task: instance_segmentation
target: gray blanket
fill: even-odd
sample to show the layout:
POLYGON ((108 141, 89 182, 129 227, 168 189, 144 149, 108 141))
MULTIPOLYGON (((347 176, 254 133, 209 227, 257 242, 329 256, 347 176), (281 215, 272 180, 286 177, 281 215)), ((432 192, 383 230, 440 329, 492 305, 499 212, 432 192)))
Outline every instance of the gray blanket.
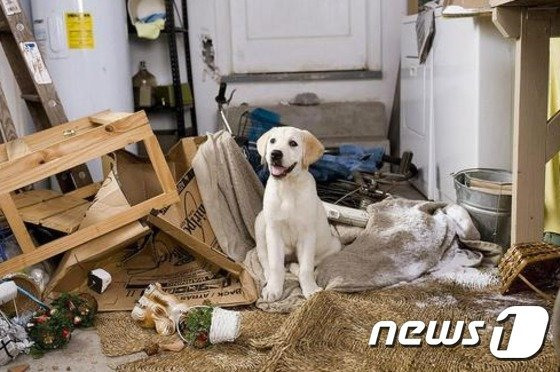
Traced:
MULTIPOLYGON (((338 235, 345 246, 340 252, 327 258, 316 270, 318 285, 330 290, 352 292, 377 288, 414 280, 427 273, 445 277, 452 272, 489 263, 494 265, 502 249, 494 244, 479 242, 480 236, 466 211, 459 205, 391 198, 368 206, 369 221, 364 229, 332 224, 332 233, 338 235)), ((260 289, 265 284, 263 272, 254 247, 254 220, 262 207, 262 188, 254 182, 258 182, 241 152, 229 134, 219 132, 201 146, 194 162, 194 168, 210 221, 224 252, 236 260, 244 259, 244 264, 255 279, 260 289)), ((297 307, 304 299, 296 276, 288 271, 282 297, 278 302, 268 303, 261 299, 257 300, 257 307, 267 311, 288 312, 297 307)))
POLYGON ((208 134, 207 140, 199 148, 192 164, 196 175, 199 188, 208 217, 220 246, 224 253, 236 261, 243 261, 247 252, 255 246, 254 239, 254 225, 256 216, 262 209, 262 201, 264 189, 260 181, 233 138, 228 132, 220 131, 214 134, 208 134))
MULTIPOLYGON (((403 282, 410 282, 428 273, 444 278, 451 273, 463 271, 469 268, 495 265, 501 253, 501 248, 496 245, 479 241, 480 236, 467 213, 462 207, 454 204, 449 205, 427 201, 418 201, 394 198, 370 205, 367 209, 370 217, 365 229, 347 228, 341 225, 333 226, 333 233, 338 234, 346 245, 340 252, 325 259, 316 269, 317 283, 325 289, 344 292, 354 292, 384 287, 403 282)), ((296 276, 288 271, 282 299, 271 304, 259 299, 256 306, 267 311, 288 312, 294 310, 304 300, 296 276)), ((260 284, 264 285, 264 277, 255 251, 250 251, 244 263, 260 284)))

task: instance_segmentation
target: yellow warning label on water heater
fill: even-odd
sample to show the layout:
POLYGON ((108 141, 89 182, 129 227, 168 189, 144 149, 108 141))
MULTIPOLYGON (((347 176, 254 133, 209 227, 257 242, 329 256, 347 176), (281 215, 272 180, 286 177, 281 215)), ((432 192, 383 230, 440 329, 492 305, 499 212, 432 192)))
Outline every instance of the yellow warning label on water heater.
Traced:
POLYGON ((91 13, 77 12, 67 12, 65 15, 65 19, 67 34, 68 47, 71 49, 93 49, 94 47, 93 18, 91 13))

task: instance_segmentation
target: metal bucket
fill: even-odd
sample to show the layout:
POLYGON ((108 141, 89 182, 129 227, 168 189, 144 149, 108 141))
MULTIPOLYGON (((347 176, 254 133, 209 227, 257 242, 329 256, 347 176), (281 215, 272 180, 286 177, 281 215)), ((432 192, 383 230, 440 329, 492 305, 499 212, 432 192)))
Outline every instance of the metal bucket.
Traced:
POLYGON ((480 233, 482 240, 493 242, 500 245, 505 248, 509 247, 510 243, 511 215, 512 195, 499 195, 472 189, 468 186, 470 180, 474 178, 480 179, 498 184, 509 183, 513 182, 511 172, 497 169, 477 168, 464 170, 454 175, 454 184, 456 191, 457 199, 457 203, 467 210, 480 233))

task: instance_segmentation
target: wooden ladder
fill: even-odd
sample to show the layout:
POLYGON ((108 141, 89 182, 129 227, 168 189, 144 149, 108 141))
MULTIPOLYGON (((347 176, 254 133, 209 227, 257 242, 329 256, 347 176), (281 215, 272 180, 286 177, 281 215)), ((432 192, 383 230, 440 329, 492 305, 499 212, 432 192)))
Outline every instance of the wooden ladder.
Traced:
MULTIPOLYGON (((21 98, 25 101, 37 129, 39 131, 68 122, 65 112, 49 73, 44 62, 33 34, 30 23, 23 10, 19 0, 0 0, 0 43, 4 50, 21 92, 21 98)), ((82 164, 56 176, 62 192, 67 192, 92 183, 92 178, 86 165, 82 164)), ((17 135, 6 101, 5 96, 0 85, 0 131, 4 142, 16 139, 17 135)))

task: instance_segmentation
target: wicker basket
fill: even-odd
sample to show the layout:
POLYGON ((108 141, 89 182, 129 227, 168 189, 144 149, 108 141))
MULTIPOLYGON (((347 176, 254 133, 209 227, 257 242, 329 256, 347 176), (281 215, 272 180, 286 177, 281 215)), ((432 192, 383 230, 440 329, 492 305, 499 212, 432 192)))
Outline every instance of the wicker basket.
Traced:
POLYGON ((516 244, 511 247, 504 255, 498 266, 501 279, 501 291, 503 294, 516 292, 529 288, 549 299, 549 295, 545 294, 542 290, 555 284, 555 274, 560 268, 560 246, 549 244, 542 242, 516 244))
MULTIPOLYGON (((16 316, 16 305, 17 307, 17 313, 21 314, 26 311, 34 311, 40 309, 39 305, 22 293, 18 292, 18 293, 15 299, 15 306, 14 305, 14 301, 10 301, 0 306, 0 310, 10 317, 16 316)), ((39 287, 32 278, 25 274, 21 273, 15 273, 4 277, 3 280, 13 280, 17 286, 27 291, 38 299, 41 299, 41 293, 39 287)))

